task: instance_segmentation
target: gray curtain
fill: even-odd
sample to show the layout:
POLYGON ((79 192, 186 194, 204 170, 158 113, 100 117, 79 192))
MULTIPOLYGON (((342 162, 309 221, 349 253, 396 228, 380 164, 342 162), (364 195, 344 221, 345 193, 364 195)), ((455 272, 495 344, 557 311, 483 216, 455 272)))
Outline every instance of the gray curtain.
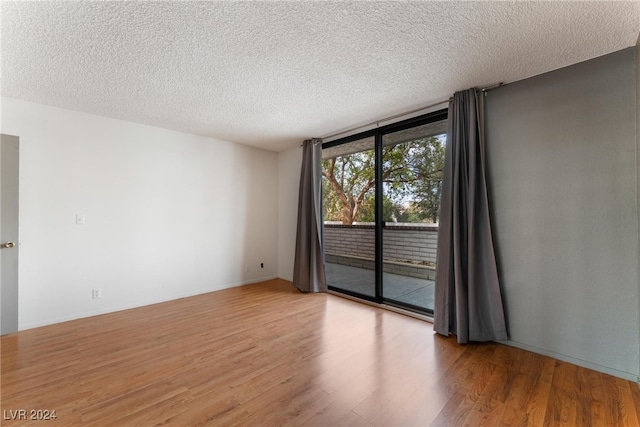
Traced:
POLYGON ((320 139, 304 140, 303 147, 303 155, 299 194, 296 244, 293 283, 301 292, 325 292, 327 288, 326 282, 322 241, 323 230, 321 185, 322 173, 321 168, 322 148, 320 139))
POLYGON ((435 287, 434 328, 437 333, 447 336, 455 334, 459 343, 474 341, 507 340, 507 333, 491 230, 485 171, 483 94, 478 95, 475 89, 455 93, 448 110, 448 124, 438 241, 436 282, 435 287))

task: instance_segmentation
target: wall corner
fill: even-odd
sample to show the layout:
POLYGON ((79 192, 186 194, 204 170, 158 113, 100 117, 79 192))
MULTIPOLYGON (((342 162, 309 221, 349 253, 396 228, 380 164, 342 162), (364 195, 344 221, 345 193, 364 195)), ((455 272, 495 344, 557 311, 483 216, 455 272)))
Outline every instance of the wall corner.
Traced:
MULTIPOLYGON (((637 208, 636 213, 638 221, 638 226, 637 230, 640 230, 640 32, 639 34, 635 51, 636 63, 635 61, 636 69, 636 140, 636 180, 637 178, 636 188, 637 194, 636 198, 637 208)), ((640 270, 637 275, 638 283, 638 327, 640 331, 640 270)), ((638 356, 638 385, 640 388, 640 347, 637 354, 638 356)), ((640 257, 640 237, 638 240, 638 253, 640 257)), ((640 259, 639 259, 636 265, 640 265, 640 259)))

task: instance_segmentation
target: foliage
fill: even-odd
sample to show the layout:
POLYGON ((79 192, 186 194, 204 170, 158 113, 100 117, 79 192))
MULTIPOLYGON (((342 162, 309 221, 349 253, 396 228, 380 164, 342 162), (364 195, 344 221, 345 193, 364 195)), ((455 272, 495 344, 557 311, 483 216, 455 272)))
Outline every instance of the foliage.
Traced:
MULTIPOLYGON (((444 166, 444 137, 436 136, 423 138, 383 148, 383 220, 390 222, 438 222, 442 174, 444 166)), ((323 207, 324 219, 328 221, 340 221, 344 224, 351 224, 355 222, 373 222, 375 218, 375 158, 374 149, 323 160, 323 207)))

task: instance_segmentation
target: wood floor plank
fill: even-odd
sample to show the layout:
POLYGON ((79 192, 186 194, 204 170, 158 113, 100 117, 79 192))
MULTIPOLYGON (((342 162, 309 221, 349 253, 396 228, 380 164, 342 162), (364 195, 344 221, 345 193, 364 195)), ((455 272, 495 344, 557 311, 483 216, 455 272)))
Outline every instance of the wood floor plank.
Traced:
POLYGON ((57 418, 46 423, 38 420, 1 419, 1 425, 120 426, 233 426, 497 426, 640 426, 640 391, 637 384, 498 343, 458 345, 455 338, 436 336, 430 323, 327 294, 302 294, 285 281, 275 280, 20 332, 0 338, 0 404, 3 416, 30 409, 56 410, 57 418))
POLYGON ((503 399, 505 398, 505 389, 511 390, 514 380, 516 376, 512 368, 502 368, 496 367, 493 371, 481 393, 464 421, 463 425, 468 426, 477 426, 475 425, 489 426, 498 425, 499 420, 502 418, 505 408, 503 399))
POLYGON ((577 367, 561 361, 556 361, 549 398, 549 404, 545 418, 545 426, 568 426, 566 427, 576 426, 577 408, 576 384, 573 382, 574 372, 577 367))
POLYGON ((389 413, 383 424, 393 423, 398 418, 404 425, 418 422, 422 425, 447 425, 452 424, 452 420, 465 417, 468 410, 473 406, 472 397, 467 391, 473 388, 475 379, 482 378, 485 374, 482 366, 475 365, 469 354, 465 352, 455 359, 454 363, 450 364, 444 375, 431 375, 428 379, 404 404, 399 406, 396 413, 389 413), (460 393, 461 388, 466 390, 460 393))
POLYGON ((628 384, 629 386, 632 398, 632 403, 635 409, 637 420, 638 418, 638 425, 640 425, 640 381, 637 385, 637 387, 635 387, 633 383, 629 382, 628 384))
POLYGON ((528 352, 532 357, 523 364, 523 372, 526 376, 525 386, 521 393, 517 393, 519 404, 519 410, 512 414, 513 418, 513 425, 526 425, 539 426, 543 425, 549 401, 549 396, 551 388, 555 363, 553 359, 528 352))
POLYGON ((620 424, 626 426, 635 426, 640 425, 640 418, 636 411, 636 407, 633 402, 633 395, 631 390, 632 384, 619 378, 615 378, 616 385, 618 389, 618 399, 620 411, 620 424))

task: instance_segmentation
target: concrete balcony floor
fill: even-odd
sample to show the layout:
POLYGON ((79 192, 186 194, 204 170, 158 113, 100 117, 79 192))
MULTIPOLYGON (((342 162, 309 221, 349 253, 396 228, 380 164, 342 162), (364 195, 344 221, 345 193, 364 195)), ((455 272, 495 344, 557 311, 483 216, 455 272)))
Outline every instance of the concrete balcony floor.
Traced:
MULTIPOLYGON (((432 311, 434 306, 434 281, 399 275, 385 272, 383 275, 383 297, 396 301, 411 304, 432 311)), ((371 297, 375 296, 375 278, 374 271, 340 264, 326 263, 326 274, 328 285, 337 288, 362 294, 371 297)))

